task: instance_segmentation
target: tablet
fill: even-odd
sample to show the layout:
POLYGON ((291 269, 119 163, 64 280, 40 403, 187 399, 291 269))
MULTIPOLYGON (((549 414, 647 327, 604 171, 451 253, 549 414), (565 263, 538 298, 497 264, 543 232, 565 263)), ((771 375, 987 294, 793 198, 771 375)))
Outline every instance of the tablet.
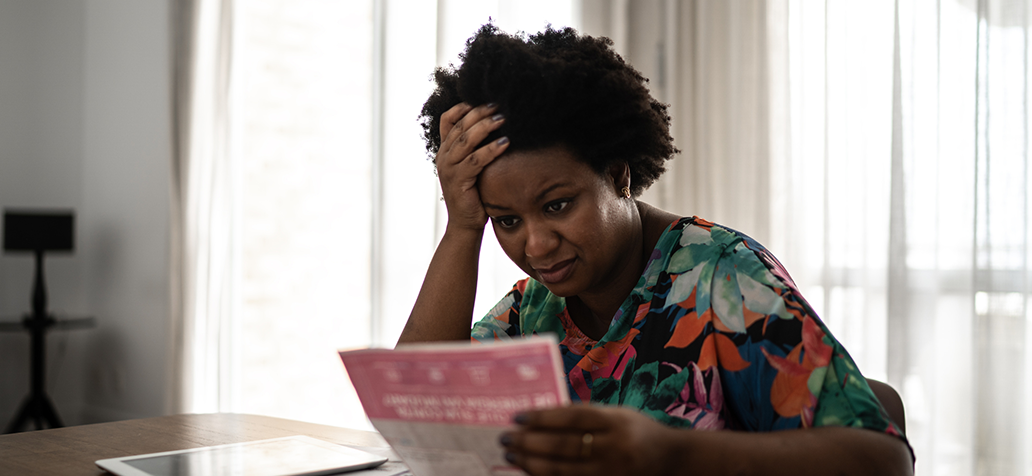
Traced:
POLYGON ((304 436, 294 436, 199 448, 99 460, 95 462, 100 468, 119 476, 204 476, 227 475, 270 476, 331 474, 374 467, 386 462, 387 458, 356 449, 304 436))

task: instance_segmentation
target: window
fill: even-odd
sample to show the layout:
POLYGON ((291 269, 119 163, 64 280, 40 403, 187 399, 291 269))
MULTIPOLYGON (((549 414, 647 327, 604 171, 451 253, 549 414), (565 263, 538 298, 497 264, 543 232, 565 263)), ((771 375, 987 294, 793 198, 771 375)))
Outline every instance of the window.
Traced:
MULTIPOLYGON (((557 27, 578 24, 577 2, 533 1, 393 2, 317 0, 251 0, 235 4, 234 89, 234 138, 239 185, 236 302, 232 328, 229 411, 261 414, 371 430, 336 353, 336 349, 393 345, 406 320, 446 220, 431 162, 427 158, 416 116, 433 86, 428 80, 435 65, 454 62, 466 39, 490 17, 505 31, 538 31, 550 22, 557 27)), ((490 232, 485 236, 475 316, 482 316, 523 274, 503 255, 490 232)))

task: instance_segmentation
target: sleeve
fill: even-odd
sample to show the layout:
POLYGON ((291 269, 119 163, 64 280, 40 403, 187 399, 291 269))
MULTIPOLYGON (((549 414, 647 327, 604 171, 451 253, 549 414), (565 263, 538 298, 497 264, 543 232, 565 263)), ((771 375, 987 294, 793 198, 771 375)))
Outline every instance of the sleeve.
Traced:
POLYGON ((510 291, 479 321, 475 322, 471 330, 471 339, 474 343, 498 340, 508 340, 521 337, 520 320, 520 307, 527 282, 527 278, 516 283, 510 291))
POLYGON ((761 431, 803 427, 842 426, 875 430, 905 439, 875 396, 847 351, 835 338, 801 295, 786 271, 768 251, 746 237, 721 253, 709 287, 714 313, 728 331, 727 338, 734 343, 738 358, 750 364, 733 369, 721 364, 721 372, 729 402, 748 430, 761 431))

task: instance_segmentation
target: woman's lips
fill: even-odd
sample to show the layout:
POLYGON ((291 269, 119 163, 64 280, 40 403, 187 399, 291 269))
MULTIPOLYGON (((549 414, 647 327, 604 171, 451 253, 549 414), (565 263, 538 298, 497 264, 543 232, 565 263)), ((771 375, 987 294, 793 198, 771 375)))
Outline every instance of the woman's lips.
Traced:
POLYGON ((572 271, 575 258, 573 258, 560 262, 549 268, 540 269, 536 268, 535 269, 543 282, 547 284, 557 283, 566 279, 572 271))

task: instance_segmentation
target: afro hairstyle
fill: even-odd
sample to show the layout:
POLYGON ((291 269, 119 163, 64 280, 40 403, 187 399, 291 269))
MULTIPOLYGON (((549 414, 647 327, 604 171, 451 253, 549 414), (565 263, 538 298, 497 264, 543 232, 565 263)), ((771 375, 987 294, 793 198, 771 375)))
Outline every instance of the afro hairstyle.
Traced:
POLYGON ((441 145, 440 120, 443 113, 461 102, 475 106, 493 102, 506 119, 505 124, 490 134, 481 146, 506 135, 510 141, 508 151, 531 151, 557 146, 564 147, 601 175, 614 164, 627 163, 631 174, 631 193, 637 197, 665 171, 664 162, 678 152, 669 133, 670 118, 665 105, 652 98, 646 85, 648 80, 614 52, 611 39, 578 35, 572 27, 556 31, 550 26, 540 33, 527 36, 506 34, 492 24, 485 24, 466 43, 465 51, 460 56, 461 66, 435 69, 433 76, 436 87, 419 114, 427 149, 433 161, 441 145))

